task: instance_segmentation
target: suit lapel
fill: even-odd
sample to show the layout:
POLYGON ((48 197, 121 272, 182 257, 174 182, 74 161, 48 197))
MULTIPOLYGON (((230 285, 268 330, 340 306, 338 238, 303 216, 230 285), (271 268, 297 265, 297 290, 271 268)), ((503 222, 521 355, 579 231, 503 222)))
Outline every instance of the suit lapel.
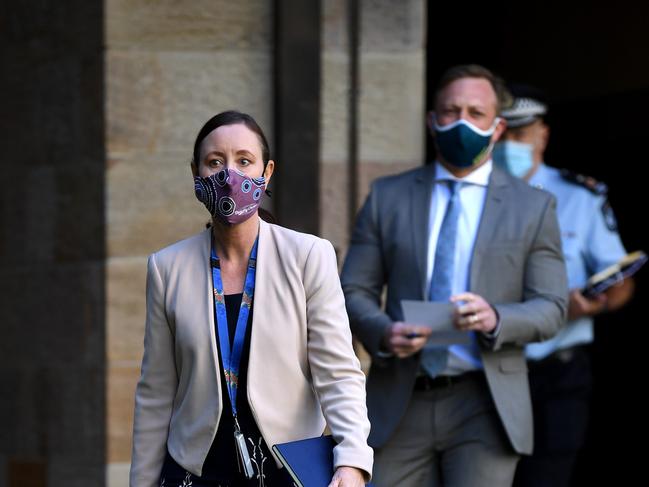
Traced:
MULTIPOLYGON (((415 177, 415 181, 411 191, 411 223, 413 243, 416 265, 419 272, 419 276, 422 292, 422 296, 426 297, 427 272, 427 259, 428 237, 429 230, 428 226, 430 210, 430 201, 435 179, 435 172, 434 165, 432 164, 424 167, 415 177)), ((398 234, 394 238, 401 238, 398 234)))
POLYGON ((485 248, 498 237, 496 234, 498 222, 502 214, 503 203, 508 186, 508 182, 502 173, 498 169, 494 167, 490 176, 485 202, 472 255, 470 275, 470 283, 469 287, 472 292, 479 292, 474 287, 480 267, 485 248))

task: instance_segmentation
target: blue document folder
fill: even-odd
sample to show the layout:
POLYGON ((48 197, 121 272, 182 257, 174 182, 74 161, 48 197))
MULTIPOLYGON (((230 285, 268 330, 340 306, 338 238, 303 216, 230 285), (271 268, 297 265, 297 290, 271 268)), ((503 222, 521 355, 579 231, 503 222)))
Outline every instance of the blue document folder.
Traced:
POLYGON ((323 436, 274 445, 272 449, 292 478, 295 486, 300 487, 327 487, 331 480, 334 473, 333 460, 333 450, 335 443, 331 435, 323 436))
POLYGON ((292 478, 297 487, 327 487, 331 480, 334 472, 333 465, 333 450, 335 443, 332 437, 328 435, 275 445, 272 448, 292 478))

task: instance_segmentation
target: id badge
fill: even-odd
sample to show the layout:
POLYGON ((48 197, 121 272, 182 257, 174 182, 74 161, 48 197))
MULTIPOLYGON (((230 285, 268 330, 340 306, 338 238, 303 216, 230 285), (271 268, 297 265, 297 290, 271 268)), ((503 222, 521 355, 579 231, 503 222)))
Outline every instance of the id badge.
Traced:
POLYGON ((248 479, 254 478, 254 471, 247 447, 245 437, 240 431, 236 430, 234 432, 234 437, 239 463, 240 470, 243 469, 244 476, 248 479))

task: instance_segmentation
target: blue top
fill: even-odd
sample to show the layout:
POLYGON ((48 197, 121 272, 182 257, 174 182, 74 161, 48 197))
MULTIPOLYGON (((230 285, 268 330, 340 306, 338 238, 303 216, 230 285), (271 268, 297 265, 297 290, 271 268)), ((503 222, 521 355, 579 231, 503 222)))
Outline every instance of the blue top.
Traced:
MULTIPOLYGON (((431 194, 429 218, 429 232, 427 266, 428 289, 430 289, 434 270, 435 252, 444 217, 451 195, 449 186, 439 182, 451 180, 463 182, 458 191, 460 213, 458 218, 453 271, 453 281, 451 285, 451 296, 470 290, 469 276, 471 259, 485 202, 489 180, 494 163, 490 160, 483 165, 462 179, 456 178, 437 161, 435 171, 436 185, 431 194)), ((449 352, 446 367, 441 371, 441 375, 457 375, 469 370, 483 369, 479 347, 472 332, 472 345, 452 345, 448 347, 449 352)))
MULTIPOLYGON (((608 204, 604 189, 600 186, 591 190, 563 176, 558 169, 541 164, 528 183, 551 193, 557 198, 557 213, 567 271, 569 289, 582 288, 590 276, 619 261, 626 253, 615 225, 615 220, 608 204)), ((592 342, 593 338, 593 318, 583 317, 568 323, 554 338, 541 343, 529 344, 526 349, 527 357, 536 360, 542 359, 557 350, 592 342)))

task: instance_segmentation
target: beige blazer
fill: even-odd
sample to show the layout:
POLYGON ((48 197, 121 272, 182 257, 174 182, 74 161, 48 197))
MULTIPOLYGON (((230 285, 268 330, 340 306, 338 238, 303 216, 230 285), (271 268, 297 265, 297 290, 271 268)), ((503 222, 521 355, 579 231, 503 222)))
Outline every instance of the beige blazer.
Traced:
MULTIPOLYGON (((295 232, 260 220, 260 225, 254 306, 249 360, 247 397, 252 411, 267 445, 321 435, 327 423, 337 444, 334 450, 334 465, 356 467, 370 473, 374 454, 366 442, 370 428, 365 402, 365 378, 352 348, 351 336, 333 248, 329 242, 314 236, 295 232)), ((178 464, 195 475, 201 475, 203 464, 215 436, 223 409, 212 295, 211 271, 209 264, 211 234, 210 229, 152 254, 148 260, 146 326, 141 377, 136 390, 132 461, 130 476, 130 487, 149 487, 157 484, 167 449, 178 464)))

